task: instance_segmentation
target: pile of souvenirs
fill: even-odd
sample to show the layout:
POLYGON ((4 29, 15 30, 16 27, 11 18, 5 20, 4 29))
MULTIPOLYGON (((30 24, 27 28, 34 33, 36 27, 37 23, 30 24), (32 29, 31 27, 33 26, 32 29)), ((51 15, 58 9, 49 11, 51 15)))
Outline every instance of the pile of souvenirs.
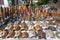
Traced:
POLYGON ((4 23, 8 25, 5 26, 5 28, 2 27, 2 29, 0 29, 0 38, 38 38, 38 39, 42 39, 42 38, 47 39, 47 37, 50 37, 50 38, 55 38, 55 37, 60 38, 60 21, 59 20, 60 20, 60 12, 57 12, 57 11, 42 10, 41 8, 33 9, 33 8, 27 8, 26 5, 24 7, 19 6, 19 7, 13 7, 12 6, 7 8, 3 8, 1 7, 1 16, 0 16, 0 23, 4 22, 6 18, 7 19, 7 21, 6 21, 7 23, 4 23), (7 19, 8 17, 9 19, 7 19), (24 22, 22 22, 24 20, 24 22), (46 20, 48 20, 47 22, 46 20), (26 21, 26 20, 28 20, 26 21), (10 17, 10 18, 9 17, 10 17), (14 22, 13 22, 14 21, 14 22), (28 22, 27 21, 28 21, 28 22))
POLYGON ((20 24, 17 22, 16 21, 13 25, 12 23, 8 23, 6 27, 4 28, 6 29, 0 29, 0 38, 34 38, 43 39, 41 38, 47 39, 47 37, 53 38, 58 37, 56 38, 60 38, 60 20, 59 22, 53 21, 48 21, 50 22, 46 21, 33 21, 35 22, 31 21, 30 22, 28 21, 29 22, 24 21, 26 22, 21 22, 21 24, 20 24))
POLYGON ((1 16, 0 16, 4 21, 4 19, 10 17, 13 21, 14 18, 24 20, 29 20, 27 21, 31 20, 35 21, 40 20, 38 21, 45 20, 51 20, 60 19, 57 17, 60 17, 60 12, 48 10, 43 10, 43 9, 39 7, 35 9, 30 7, 27 8, 26 5, 24 7, 20 6, 15 7, 13 6, 8 7, 6 8, 2 8, 1 6, 1 16))

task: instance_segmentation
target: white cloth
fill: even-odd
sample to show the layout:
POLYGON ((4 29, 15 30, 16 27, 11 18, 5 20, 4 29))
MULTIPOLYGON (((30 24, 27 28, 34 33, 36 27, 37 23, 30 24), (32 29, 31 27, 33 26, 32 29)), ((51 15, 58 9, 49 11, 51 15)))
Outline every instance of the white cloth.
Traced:
POLYGON ((29 36, 29 37, 33 37, 36 36, 35 31, 30 31, 28 32, 29 36))
POLYGON ((4 0, 4 7, 9 7, 8 0, 4 0))
POLYGON ((46 36, 52 38, 50 37, 54 37, 54 35, 53 31, 49 30, 46 31, 46 36))

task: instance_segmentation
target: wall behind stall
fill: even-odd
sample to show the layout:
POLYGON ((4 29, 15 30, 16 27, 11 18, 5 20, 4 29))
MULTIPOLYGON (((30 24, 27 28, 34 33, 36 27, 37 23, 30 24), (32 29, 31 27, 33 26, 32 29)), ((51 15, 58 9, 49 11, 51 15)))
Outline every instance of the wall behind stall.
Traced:
POLYGON ((4 3, 4 1, 2 0, 0 0, 0 5, 3 5, 4 3))

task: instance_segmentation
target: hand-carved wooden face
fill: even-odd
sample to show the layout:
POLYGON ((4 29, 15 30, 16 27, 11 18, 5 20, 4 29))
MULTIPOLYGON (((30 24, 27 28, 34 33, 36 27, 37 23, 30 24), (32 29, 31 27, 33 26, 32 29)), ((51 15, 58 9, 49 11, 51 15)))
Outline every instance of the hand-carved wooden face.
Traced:
POLYGON ((43 28, 41 27, 40 26, 40 25, 36 25, 35 29, 36 31, 41 30, 42 32, 43 28))
POLYGON ((27 32, 23 32, 22 34, 22 38, 27 38, 28 37, 28 33, 27 32))

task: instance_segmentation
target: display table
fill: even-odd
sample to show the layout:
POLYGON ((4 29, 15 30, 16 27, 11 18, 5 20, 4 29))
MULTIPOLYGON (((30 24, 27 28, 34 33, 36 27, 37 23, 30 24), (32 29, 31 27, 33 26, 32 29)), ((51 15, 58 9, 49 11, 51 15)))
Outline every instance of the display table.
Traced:
MULTIPOLYGON (((28 37, 28 38, 20 38, 18 39, 18 38, 0 38, 0 40, 60 40, 60 39, 57 38, 55 34, 55 38, 49 38, 49 37, 46 37, 46 39, 38 39, 37 37, 36 38, 30 38, 28 37)), ((40 26, 42 26, 43 28, 46 26, 44 25, 45 24, 44 21, 25 21, 25 22, 28 26, 31 26, 31 25, 28 25, 29 23, 33 22, 35 24, 39 23, 40 26), (44 24, 43 23, 44 23, 44 24), (44 27, 43 26, 44 26, 44 27)), ((20 23, 17 21, 15 23, 20 23)), ((47 23, 49 23, 49 21, 46 21, 47 23)), ((22 24, 24 21, 21 21, 22 24)), ((54 20, 53 22, 55 22, 54 20)), ((28 31, 27 32, 28 32, 28 31)))

